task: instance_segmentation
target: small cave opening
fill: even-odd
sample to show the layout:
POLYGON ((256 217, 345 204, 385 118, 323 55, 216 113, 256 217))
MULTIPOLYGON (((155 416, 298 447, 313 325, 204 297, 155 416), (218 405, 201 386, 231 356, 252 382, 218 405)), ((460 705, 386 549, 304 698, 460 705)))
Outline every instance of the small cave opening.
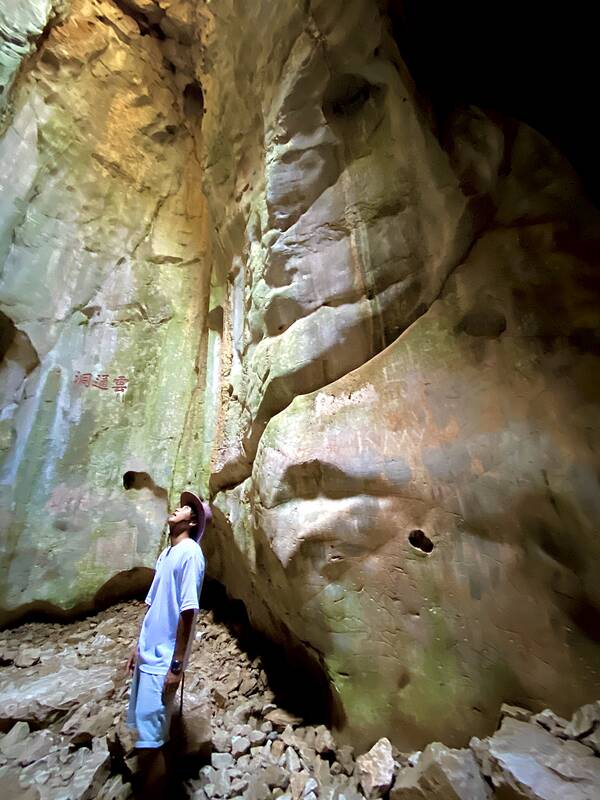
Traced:
POLYGON ((184 113, 190 118, 197 121, 201 121, 203 117, 205 108, 204 103, 204 96, 202 87, 198 81, 193 81, 185 86, 183 93, 184 107, 184 113))
POLYGON ((0 311, 0 362, 3 360, 8 350, 15 339, 17 330, 10 318, 0 311))
POLYGON ((168 494, 166 489, 157 485, 148 473, 144 472, 129 471, 125 472, 122 478, 123 486, 127 491, 132 490, 140 491, 138 490, 148 489, 159 498, 166 501, 168 494))
POLYGON ((498 338, 506 330, 507 324, 506 318, 503 313, 490 308, 489 310, 471 310, 464 316, 454 330, 458 333, 464 333, 472 337, 491 338, 491 339, 498 338))
POLYGON ((434 545, 430 538, 420 529, 413 529, 408 536, 408 541, 412 547, 428 555, 433 551, 434 545))
POLYGON ((224 329, 224 312, 223 307, 220 305, 213 308, 208 314, 208 325, 209 329, 218 333, 222 334, 224 329))
POLYGON ((323 105, 323 112, 326 118, 330 123, 342 119, 352 117, 360 111, 370 99, 379 91, 378 87, 371 84, 362 76, 353 74, 344 74, 333 77, 325 93, 323 105))

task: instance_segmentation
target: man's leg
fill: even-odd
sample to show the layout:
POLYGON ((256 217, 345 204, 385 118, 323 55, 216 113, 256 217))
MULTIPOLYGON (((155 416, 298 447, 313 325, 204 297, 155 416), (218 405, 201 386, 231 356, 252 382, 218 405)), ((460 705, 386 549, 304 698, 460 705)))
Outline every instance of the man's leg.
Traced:
POLYGON ((162 800, 166 797, 167 773, 165 756, 162 747, 158 748, 139 748, 138 752, 141 781, 139 796, 145 800, 162 800))
POLYGON ((169 711, 163 703, 162 694, 164 676, 140 672, 135 707, 135 726, 138 732, 138 740, 136 746, 139 762, 140 784, 135 793, 145 800, 164 800, 166 787, 167 767, 163 745, 168 741, 170 717, 169 711))

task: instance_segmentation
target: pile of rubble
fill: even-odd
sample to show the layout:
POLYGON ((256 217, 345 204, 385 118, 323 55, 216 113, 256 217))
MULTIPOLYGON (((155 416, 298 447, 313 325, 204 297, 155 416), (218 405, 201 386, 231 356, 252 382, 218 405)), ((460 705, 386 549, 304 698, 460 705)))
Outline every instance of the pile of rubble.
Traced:
MULTIPOLYGON (((591 800, 600 796, 600 702, 582 707, 569 722, 548 711, 536 714, 511 706, 502 706, 500 729, 488 739, 472 739, 468 748, 452 750, 437 742, 414 754, 399 753, 385 737, 356 759, 351 746, 337 746, 330 731, 324 725, 311 726, 276 705, 260 658, 250 659, 226 627, 215 622, 212 611, 202 611, 187 677, 183 718, 176 718, 178 759, 188 768, 182 792, 194 800, 241 798, 248 800, 349 800, 385 798, 392 800, 488 800, 497 796, 535 800, 591 800)), ((143 608, 141 603, 128 603, 68 625, 33 623, 0 634, 0 797, 15 800, 125 800, 130 797, 138 769, 133 740, 124 723, 129 685, 123 668, 138 631, 143 608)))

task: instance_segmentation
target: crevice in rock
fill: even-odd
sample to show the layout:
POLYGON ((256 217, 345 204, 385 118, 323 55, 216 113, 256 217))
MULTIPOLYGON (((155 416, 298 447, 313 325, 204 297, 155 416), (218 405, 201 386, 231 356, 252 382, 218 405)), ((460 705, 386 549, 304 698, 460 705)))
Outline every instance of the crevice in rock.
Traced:
POLYGON ((156 38, 160 41, 164 41, 167 37, 160 26, 160 22, 165 15, 165 11, 157 4, 153 13, 144 14, 134 3, 127 0, 113 0, 114 4, 127 16, 131 18, 137 25, 142 36, 152 36, 156 38))
POLYGON ((0 311, 0 362, 3 360, 8 350, 13 343, 17 332, 17 330, 10 318, 0 311))
POLYGON ((189 117, 197 121, 202 119, 205 110, 204 101, 204 96, 202 88, 198 80, 194 80, 185 86, 183 93, 184 103, 184 113, 189 117))
POLYGON ((7 315, 0 311, 0 410, 11 403, 18 404, 21 400, 25 383, 27 379, 40 363, 39 356, 26 333, 17 328, 7 315))

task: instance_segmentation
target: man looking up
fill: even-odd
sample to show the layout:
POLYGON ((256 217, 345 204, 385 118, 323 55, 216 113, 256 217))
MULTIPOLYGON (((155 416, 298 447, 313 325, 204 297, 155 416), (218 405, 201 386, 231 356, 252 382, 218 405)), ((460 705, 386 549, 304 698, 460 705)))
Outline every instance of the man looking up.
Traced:
POLYGON ((168 518, 170 545, 162 551, 157 561, 155 575, 146 600, 148 607, 143 620, 138 641, 127 664, 127 672, 133 672, 127 721, 128 725, 137 730, 144 798, 164 797, 167 773, 164 753, 162 747, 168 739, 172 706, 190 653, 204 574, 205 561, 199 542, 212 515, 209 506, 193 493, 185 491, 181 495, 179 507, 168 518))

